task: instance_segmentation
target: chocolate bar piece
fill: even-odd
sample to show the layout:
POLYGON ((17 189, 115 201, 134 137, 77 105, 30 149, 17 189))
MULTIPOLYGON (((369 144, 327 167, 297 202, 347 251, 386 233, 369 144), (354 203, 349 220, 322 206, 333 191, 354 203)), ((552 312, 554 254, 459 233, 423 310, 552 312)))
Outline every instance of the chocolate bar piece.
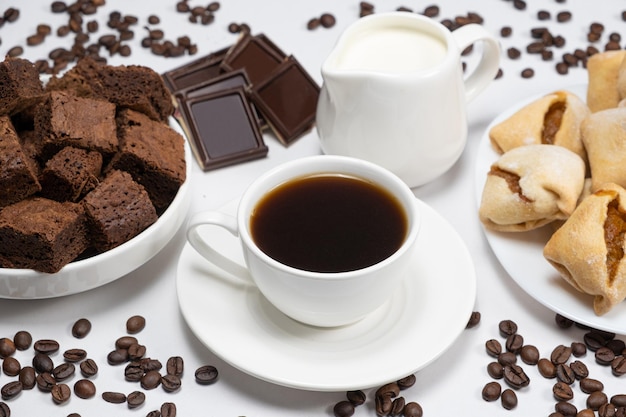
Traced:
POLYGON ((188 128, 188 134, 196 157, 201 167, 205 171, 241 162, 266 156, 268 149, 264 142, 251 106, 246 96, 244 87, 240 86, 234 88, 187 98, 181 102, 180 111, 185 124, 188 128))
POLYGON ((317 84, 294 57, 290 56, 284 63, 263 82, 253 86, 250 95, 253 102, 261 112, 278 138, 283 144, 287 145, 312 128, 315 120, 316 110, 320 89, 317 84))
POLYGON ((205 56, 184 65, 164 73, 162 76, 166 85, 172 94, 184 89, 195 85, 216 77, 221 74, 221 63, 227 52, 231 48, 224 48, 205 56))
POLYGON ((244 34, 236 44, 232 46, 224 58, 221 64, 221 69, 225 72, 232 71, 238 69, 245 69, 252 85, 254 85, 264 80, 286 59, 286 55, 264 35, 251 36, 250 34, 244 34))

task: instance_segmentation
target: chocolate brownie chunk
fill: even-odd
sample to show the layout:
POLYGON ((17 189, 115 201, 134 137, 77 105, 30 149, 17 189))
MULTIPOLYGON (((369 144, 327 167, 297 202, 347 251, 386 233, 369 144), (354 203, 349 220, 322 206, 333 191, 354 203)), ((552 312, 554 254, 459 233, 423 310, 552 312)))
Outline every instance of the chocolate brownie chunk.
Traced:
POLYGON ((186 165, 184 151, 184 140, 181 135, 163 123, 152 120, 142 113, 127 109, 119 112, 117 117, 119 149, 111 161, 110 168, 122 170, 130 173, 137 182, 145 187, 158 213, 162 213, 169 205, 185 180, 186 174, 186 165))
POLYGON ((172 98, 161 76, 150 68, 136 65, 122 66, 112 66, 98 62, 91 58, 87 57, 79 60, 75 66, 60 78, 52 78, 46 88, 50 90, 69 90, 80 96, 102 98, 107 100, 123 108, 129 108, 143 113, 155 120, 167 121, 174 111, 172 98))
POLYGON ((41 190, 40 184, 37 179, 36 174, 32 168, 31 162, 23 151, 18 137, 9 117, 10 116, 0 116, 0 208, 24 199, 32 195, 41 190))
POLYGON ((0 265, 4 267, 34 269, 41 272, 52 273, 58 272, 62 267, 73 260, 88 247, 84 211, 80 204, 68 202, 62 203, 40 197, 32 197, 3 208, 0 212, 0 265))
POLYGON ((32 62, 19 58, 11 58, 7 57, 4 61, 0 63, 0 115, 12 115, 38 102, 44 94, 44 90, 39 75, 32 62))
POLYGON ((87 194, 82 201, 87 216, 92 244, 98 251, 102 252, 113 248, 133 238, 157 220, 157 214, 144 188, 133 180, 129 173, 113 170, 106 177, 94 190, 87 194))
POLYGON ((115 114, 115 105, 104 100, 74 96, 69 93, 53 90, 37 109, 35 116, 35 129, 42 139, 44 159, 48 159, 65 146, 72 146, 90 150, 96 150, 102 153, 104 157, 110 157, 117 149, 118 142, 116 133, 115 114))
POLYGON ((40 181, 42 188, 41 195, 48 198, 58 201, 71 201, 76 202, 98 185, 102 164, 102 155, 96 151, 88 151, 83 149, 71 147, 65 147, 50 159, 46 163, 41 175, 40 181))

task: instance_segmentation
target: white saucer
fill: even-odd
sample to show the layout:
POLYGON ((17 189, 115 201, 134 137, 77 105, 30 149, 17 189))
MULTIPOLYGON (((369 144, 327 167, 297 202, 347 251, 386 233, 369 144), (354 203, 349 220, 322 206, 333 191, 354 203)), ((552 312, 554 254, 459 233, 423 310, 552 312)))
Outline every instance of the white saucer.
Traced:
MULTIPOLYGON (((328 329, 309 326, 290 319, 275 308, 256 289, 221 271, 202 257, 187 243, 180 257, 177 270, 177 289, 180 308, 189 326, 202 343, 224 360, 240 370, 264 380, 284 386, 315 391, 339 391, 374 387, 409 375, 428 365, 450 347, 464 329, 474 306, 476 287, 474 266, 466 246, 451 226, 429 206, 420 202, 423 217, 415 257, 406 280, 389 302, 356 324, 328 329)), ((205 240, 215 245, 225 254, 244 263, 239 242, 227 232, 217 226, 203 229, 205 240)), ((229 213, 236 212, 236 201, 220 210, 229 213)))
MULTIPOLYGON (((548 226, 523 233, 499 233, 483 228, 486 237, 495 255, 513 280, 534 299, 553 311, 587 326, 626 335, 626 302, 622 302, 605 315, 599 316, 594 313, 592 296, 579 292, 569 285, 545 259, 543 255, 543 248, 553 232, 552 226, 548 226)), ((487 172, 499 156, 492 148, 488 133, 492 126, 506 119, 524 106, 541 97, 535 96, 517 104, 502 113, 488 126, 479 144, 475 169, 475 175, 477 204, 479 207, 487 172)), ((565 89, 575 94, 584 100, 586 96, 586 85, 576 85, 565 89)))

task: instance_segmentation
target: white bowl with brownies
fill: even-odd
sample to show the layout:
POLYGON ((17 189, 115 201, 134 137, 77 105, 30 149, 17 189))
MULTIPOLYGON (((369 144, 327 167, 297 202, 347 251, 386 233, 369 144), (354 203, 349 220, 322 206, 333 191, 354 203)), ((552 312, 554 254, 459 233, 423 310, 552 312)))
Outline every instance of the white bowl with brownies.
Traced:
POLYGON ((0 66, 0 84, 3 90, 0 100, 0 238, 0 298, 30 299, 63 296, 95 288, 128 274, 152 258, 169 242, 184 221, 189 203, 188 181, 191 169, 191 151, 174 119, 171 97, 159 74, 143 66, 110 66, 85 58, 61 76, 52 78, 44 85, 32 64, 28 60, 7 58, 0 66))

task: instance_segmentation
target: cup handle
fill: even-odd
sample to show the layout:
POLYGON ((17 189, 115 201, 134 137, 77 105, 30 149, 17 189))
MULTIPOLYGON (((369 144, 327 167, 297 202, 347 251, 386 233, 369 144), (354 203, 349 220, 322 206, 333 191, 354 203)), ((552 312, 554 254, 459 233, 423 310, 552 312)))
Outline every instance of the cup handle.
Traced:
POLYGON ((235 217, 219 212, 206 211, 194 214, 190 219, 187 226, 186 235, 187 239, 193 248, 201 255, 216 266, 248 284, 254 284, 248 269, 220 253, 206 242, 199 233, 199 227, 206 225, 210 225, 219 226, 225 229, 235 237, 239 236, 237 221, 235 217))
POLYGON ((483 41, 483 49, 482 56, 476 68, 464 81, 465 85, 466 97, 467 102, 471 101, 491 83, 495 78, 499 69, 500 59, 500 47, 498 41, 485 29, 481 25, 473 23, 462 26, 451 33, 461 51, 473 44, 479 41, 483 41))

